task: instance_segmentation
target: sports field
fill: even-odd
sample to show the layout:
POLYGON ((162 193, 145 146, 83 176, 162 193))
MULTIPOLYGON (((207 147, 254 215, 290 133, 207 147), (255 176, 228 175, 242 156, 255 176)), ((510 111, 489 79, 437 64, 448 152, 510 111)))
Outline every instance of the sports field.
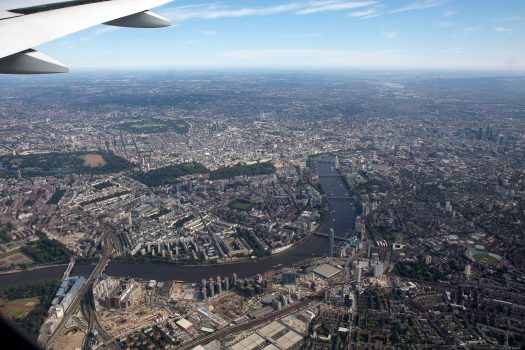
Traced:
POLYGON ((480 253, 473 253, 472 256, 473 260, 478 263, 486 265, 497 265, 499 261, 494 257, 486 253, 482 252, 480 253))
POLYGON ((501 257, 496 254, 491 253, 486 251, 474 249, 468 249, 466 252, 466 256, 473 262, 485 265, 497 265, 502 259, 501 257))

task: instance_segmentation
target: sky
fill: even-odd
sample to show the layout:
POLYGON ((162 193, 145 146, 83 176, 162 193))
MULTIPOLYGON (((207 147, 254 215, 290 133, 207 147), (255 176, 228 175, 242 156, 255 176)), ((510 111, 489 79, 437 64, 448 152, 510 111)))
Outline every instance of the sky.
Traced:
POLYGON ((84 68, 116 69, 141 68, 264 68, 365 69, 511 71, 525 71, 525 0, 399 0, 353 1, 334 0, 280 1, 269 0, 187 1, 179 0, 153 10, 173 21, 172 27, 157 29, 140 29, 120 28, 100 25, 37 47, 44 53, 75 69, 84 68))

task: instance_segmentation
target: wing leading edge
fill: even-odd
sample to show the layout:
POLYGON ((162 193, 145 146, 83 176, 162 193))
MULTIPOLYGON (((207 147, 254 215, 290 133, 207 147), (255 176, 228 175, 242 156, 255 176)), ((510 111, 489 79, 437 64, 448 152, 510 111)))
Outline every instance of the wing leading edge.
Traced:
MULTIPOLYGON (((148 28, 165 27, 171 25, 169 20, 148 10, 167 3, 173 0, 119 0, 63 1, 58 4, 64 4, 64 8, 57 6, 57 2, 53 2, 56 7, 46 8, 50 1, 41 0, 42 7, 32 7, 28 14, 24 14, 24 9, 16 8, 18 1, 12 1, 12 8, 6 8, 5 1, 0 2, 0 11, 4 14, 0 19, 0 73, 21 74, 56 73, 68 72, 68 68, 62 64, 32 49, 34 47, 47 42, 102 23, 115 26, 142 28, 148 28)), ((34 6, 39 0, 30 2, 34 6)))

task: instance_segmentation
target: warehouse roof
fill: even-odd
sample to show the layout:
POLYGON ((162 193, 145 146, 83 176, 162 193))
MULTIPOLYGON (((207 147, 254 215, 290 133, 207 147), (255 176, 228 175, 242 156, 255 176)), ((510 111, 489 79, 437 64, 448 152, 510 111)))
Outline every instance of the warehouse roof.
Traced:
POLYGON ((190 329, 188 328, 192 327, 192 323, 187 320, 183 318, 179 320, 176 323, 178 326, 185 330, 190 329))
POLYGON ((324 278, 329 278, 335 275, 340 272, 340 269, 339 269, 328 264, 324 264, 315 268, 313 271, 319 275, 324 278))

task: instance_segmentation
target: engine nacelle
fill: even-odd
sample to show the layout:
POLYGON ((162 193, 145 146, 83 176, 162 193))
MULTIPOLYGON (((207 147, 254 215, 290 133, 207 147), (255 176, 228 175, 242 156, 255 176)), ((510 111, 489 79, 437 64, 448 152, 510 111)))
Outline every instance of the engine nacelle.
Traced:
POLYGON ((0 73, 13 74, 40 74, 61 73, 65 73, 69 72, 69 68, 61 63, 33 49, 31 49, 5 57, 0 59, 0 73))
POLYGON ((114 26, 122 27, 143 28, 153 28, 166 27, 171 25, 171 21, 151 11, 146 11, 124 17, 104 23, 104 24, 114 26))

